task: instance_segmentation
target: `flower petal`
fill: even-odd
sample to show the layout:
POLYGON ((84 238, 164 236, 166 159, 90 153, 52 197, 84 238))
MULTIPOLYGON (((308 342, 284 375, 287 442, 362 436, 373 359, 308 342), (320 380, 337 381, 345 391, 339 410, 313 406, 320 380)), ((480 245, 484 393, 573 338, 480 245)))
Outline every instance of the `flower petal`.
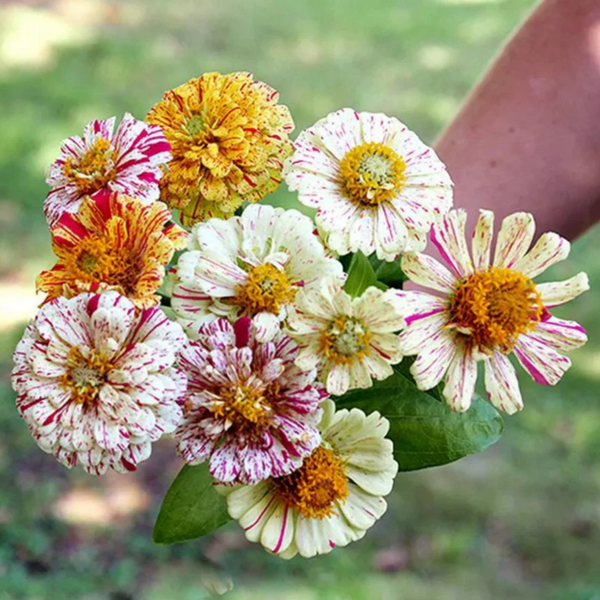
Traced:
POLYGON ((508 216, 503 220, 497 240, 494 261, 495 266, 511 268, 524 257, 532 242, 535 231, 535 223, 533 217, 530 213, 519 212, 508 216))
POLYGON ((510 415, 515 413, 523 408, 523 403, 517 376, 516 372, 507 356, 495 350, 494 355, 484 361, 485 377, 485 387, 488 393, 490 401, 494 406, 510 415))
POLYGON ((520 271, 526 276, 532 279, 543 272, 551 266, 566 259, 570 251, 570 243, 565 239, 555 233, 545 233, 539 239, 533 248, 513 266, 514 270, 520 271))
POLYGON ((472 250, 473 264, 475 271, 486 270, 490 265, 491 249, 493 236, 494 212, 487 210, 480 210, 480 214, 475 228, 472 240, 472 250))

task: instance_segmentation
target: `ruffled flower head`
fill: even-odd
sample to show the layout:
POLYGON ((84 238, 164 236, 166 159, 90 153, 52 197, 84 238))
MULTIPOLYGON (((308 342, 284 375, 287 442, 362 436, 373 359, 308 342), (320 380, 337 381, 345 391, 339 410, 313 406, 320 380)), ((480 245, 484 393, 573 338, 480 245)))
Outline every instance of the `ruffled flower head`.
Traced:
POLYGON ((94 196, 86 198, 77 214, 65 214, 51 230, 54 251, 59 260, 51 270, 42 272, 37 281, 38 291, 47 292, 47 301, 62 295, 69 297, 84 291, 96 291, 115 290, 131 299, 138 307, 154 306, 160 301, 156 293, 164 278, 165 270, 175 251, 184 247, 188 236, 187 232, 171 222, 171 214, 166 206, 160 202, 145 204, 136 199, 103 190, 94 196))
POLYGON ((222 316, 234 321, 239 315, 254 318, 257 338, 262 341, 268 340, 277 333, 298 290, 309 287, 325 276, 332 275, 341 280, 343 273, 341 264, 332 257, 327 256, 309 218, 294 210, 277 209, 267 205, 248 206, 241 216, 227 220, 213 219, 195 226, 190 243, 191 251, 182 254, 178 263, 176 283, 172 290, 172 307, 179 321, 192 338, 203 323, 222 316))
POLYGON ((80 465, 91 474, 102 475, 109 467, 119 472, 131 471, 151 455, 151 444, 165 434, 173 432, 181 420, 182 413, 179 402, 185 394, 186 380, 182 373, 174 367, 176 350, 184 343, 185 337, 180 326, 171 322, 159 308, 137 310, 131 301, 114 291, 99 295, 85 293, 71 299, 58 298, 42 307, 27 329, 14 354, 15 365, 12 375, 13 387, 17 394, 17 407, 40 448, 69 468, 80 465))
POLYGON ((186 345, 181 354, 180 366, 187 375, 189 383, 183 422, 176 432, 179 453, 188 464, 198 464, 208 460, 211 475, 219 482, 252 484, 272 476, 278 477, 288 474, 300 466, 303 458, 311 453, 320 442, 317 426, 321 411, 319 404, 327 395, 323 387, 315 382, 316 370, 302 371, 293 364, 298 348, 290 338, 280 333, 267 343, 256 341, 251 320, 244 316, 233 325, 222 318, 202 327, 197 340, 186 345))
POLYGON ((288 325, 290 334, 301 347, 295 363, 303 369, 318 368, 329 393, 341 396, 351 389, 371 387, 373 378, 379 380, 389 377, 393 372, 392 365, 401 362, 402 354, 397 333, 404 324, 392 301, 391 291, 386 292, 371 286, 358 298, 353 298, 343 290, 338 279, 325 278, 312 288, 299 292, 294 305, 288 311, 288 325))
POLYGON ((284 477, 270 479, 251 486, 219 486, 218 490, 226 496, 229 514, 240 523, 248 540, 261 543, 267 550, 287 560, 298 554, 305 557, 328 553, 337 546, 344 546, 363 537, 368 529, 383 515, 387 508, 385 498, 391 491, 399 467, 393 457, 393 443, 385 437, 389 429, 389 422, 376 411, 368 415, 357 409, 335 411, 334 403, 329 400, 323 403, 324 412, 320 426, 322 442, 305 460, 298 470, 284 477))
POLYGON ((170 161, 170 147, 160 127, 137 120, 127 112, 114 134, 115 117, 105 120, 94 120, 85 127, 83 137, 74 136, 63 141, 59 158, 49 168, 47 182, 52 189, 45 200, 44 210, 50 225, 54 225, 64 213, 75 213, 86 196, 93 195, 102 189, 132 196, 148 203, 159 198, 159 182, 163 174, 164 165, 170 161))
POLYGON ((435 294, 409 291, 395 291, 397 308, 406 320, 407 327, 400 336, 404 354, 418 356, 410 369, 419 387, 426 390, 434 387, 444 378, 444 396, 453 410, 463 411, 469 408, 474 394, 478 361, 484 362, 486 388, 491 401, 497 408, 511 414, 521 409, 523 404, 515 370, 508 357, 511 352, 537 383, 555 385, 572 363, 562 353, 578 347, 588 341, 584 330, 578 323, 557 318, 549 311, 575 298, 589 288, 587 275, 581 273, 564 282, 534 284, 533 279, 554 264, 567 258, 570 247, 569 242, 555 233, 544 233, 530 250, 536 226, 530 213, 514 213, 503 220, 492 261, 493 212, 482 210, 473 236, 471 257, 465 239, 466 212, 462 210, 452 211, 433 226, 431 238, 447 266, 424 254, 404 255, 401 268, 413 282, 433 290, 435 294))
POLYGON ((361 250, 367 256, 375 252, 380 259, 393 261, 399 253, 422 250, 435 215, 447 212, 452 206, 452 183, 444 165, 430 148, 397 119, 380 114, 360 113, 350 109, 343 109, 329 115, 301 133, 295 143, 295 153, 285 162, 284 173, 289 189, 297 190, 300 203, 317 210, 316 223, 328 236, 328 246, 340 255, 361 250))
POLYGON ((182 209, 182 222, 187 226, 212 217, 230 217, 244 201, 256 202, 275 190, 282 181, 281 174, 284 159, 290 155, 293 147, 288 138, 294 126, 288 108, 278 104, 278 93, 265 83, 253 80, 251 73, 240 72, 223 75, 216 73, 205 74, 165 93, 163 99, 151 109, 146 120, 162 128, 172 148, 173 158, 167 174, 161 183, 162 198, 170 207, 182 209))

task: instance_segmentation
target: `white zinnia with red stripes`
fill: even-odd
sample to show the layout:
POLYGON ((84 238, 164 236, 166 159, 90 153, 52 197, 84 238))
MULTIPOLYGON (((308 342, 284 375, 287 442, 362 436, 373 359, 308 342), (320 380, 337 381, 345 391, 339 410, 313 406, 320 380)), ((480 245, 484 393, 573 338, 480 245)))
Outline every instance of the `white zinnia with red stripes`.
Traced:
POLYGON ((111 468, 119 472, 131 471, 151 455, 151 444, 164 434, 173 432, 181 420, 182 413, 178 401, 185 395, 186 379, 174 366, 176 352, 186 339, 181 327, 170 321, 159 308, 137 310, 131 301, 115 292, 100 295, 85 293, 70 299, 60 297, 43 306, 27 329, 14 354, 15 366, 12 375, 13 386, 18 396, 17 407, 41 449, 53 455, 68 468, 80 465, 89 473, 101 475, 111 468))
POLYGON ((268 477, 285 475, 298 468, 303 460, 321 442, 317 427, 320 417, 320 402, 328 396, 323 386, 315 381, 316 369, 302 371, 293 363, 299 349, 294 341, 280 332, 268 342, 261 343, 256 338, 256 325, 247 317, 242 317, 233 325, 223 318, 201 327, 196 341, 190 341, 181 352, 180 365, 189 381, 183 421, 177 432, 179 453, 188 464, 198 464, 208 461, 211 475, 219 482, 253 484, 268 477))
POLYGON ((412 291, 396 291, 397 305, 407 324, 400 337, 404 354, 418 356, 410 369, 420 389, 431 389, 444 379, 444 396, 453 410, 462 411, 469 409, 474 393, 478 361, 484 361, 485 385, 491 402, 498 408, 510 414, 522 409, 523 404, 516 373, 508 357, 512 353, 537 383, 555 386, 572 362, 562 353, 583 345, 588 340, 585 331, 578 323, 558 318, 551 314, 552 309, 573 299, 589 288, 587 275, 583 272, 563 282, 534 284, 532 280, 551 266, 567 258, 570 248, 569 242, 555 233, 544 233, 530 250, 536 226, 530 213, 514 213, 503 220, 492 261, 493 212, 482 210, 473 236, 471 257, 465 239, 466 213, 462 210, 452 211, 433 226, 431 237, 447 266, 424 254, 406 254, 402 260, 402 270, 414 283, 434 290, 434 294, 412 291))
POLYGON ((329 400, 323 403, 323 416, 320 426, 323 442, 304 462, 299 470, 285 477, 273 478, 253 486, 218 486, 218 491, 226 496, 229 515, 240 523, 248 540, 261 543, 267 550, 287 560, 298 554, 305 557, 328 553, 337 546, 342 547, 362 538, 366 532, 387 510, 385 498, 391 491, 399 467, 393 457, 393 443, 385 437, 389 429, 389 422, 376 411, 368 415, 357 409, 335 411, 335 404, 329 400))
POLYGON ((317 210, 315 221, 320 229, 328 233, 328 246, 340 255, 361 250, 366 256, 376 252, 378 259, 394 260, 399 253, 424 250, 427 235, 436 214, 447 212, 452 206, 452 183, 444 165, 433 151, 401 122, 384 114, 360 113, 350 109, 342 109, 329 115, 301 133, 295 143, 295 152, 284 164, 284 177, 291 191, 297 190, 299 202, 317 210))
POLYGON ((163 168, 171 159, 171 148, 159 126, 147 124, 126 113, 115 134, 115 117, 104 120, 94 120, 85 127, 83 137, 75 136, 65 139, 62 144, 60 156, 49 168, 46 182, 52 188, 44 203, 44 210, 50 225, 54 225, 64 213, 73 213, 77 211, 84 197, 102 190, 117 192, 149 202, 159 199, 159 182, 163 174, 163 168))

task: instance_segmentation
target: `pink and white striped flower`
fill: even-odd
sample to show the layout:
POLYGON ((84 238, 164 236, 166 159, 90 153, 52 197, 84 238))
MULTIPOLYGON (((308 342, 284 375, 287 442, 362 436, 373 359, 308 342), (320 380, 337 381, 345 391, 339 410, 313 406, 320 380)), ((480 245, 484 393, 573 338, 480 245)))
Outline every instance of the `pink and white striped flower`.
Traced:
POLYGON ((321 411, 319 404, 327 395, 323 387, 315 382, 316 370, 302 371, 293 364, 298 348, 291 339, 280 332, 269 342, 263 343, 256 340, 256 327, 248 317, 242 317, 233 325, 222 318, 201 327, 197 341, 190 341, 181 352, 180 366, 186 374, 189 382, 183 422, 177 430, 179 455, 190 464, 199 464, 208 460, 210 473, 218 482, 254 484, 271 476, 283 476, 298 468, 303 460, 321 442, 317 427, 321 411))
POLYGON ((228 219, 214 219, 198 224, 192 232, 188 251, 181 255, 177 269, 177 280, 172 290, 172 307, 179 321, 193 339, 202 324, 218 318, 228 318, 231 322, 244 315, 252 318, 257 327, 256 334, 259 341, 266 341, 276 335, 298 290, 309 287, 325 276, 332 275, 343 281, 343 270, 339 261, 327 255, 310 219, 295 210, 285 210, 266 205, 253 205, 247 207, 241 216, 228 219))
POLYGON ((76 213, 85 196, 92 196, 100 190, 115 191, 150 203, 159 197, 159 182, 163 174, 163 166, 171 160, 170 146, 160 127, 137 120, 127 112, 115 133, 115 117, 104 120, 94 120, 85 127, 83 137, 73 136, 63 141, 59 158, 49 168, 46 182, 52 188, 44 203, 44 210, 50 225, 54 225, 64 213, 76 213))
POLYGON ((434 294, 414 291, 395 291, 398 310, 405 317, 406 327, 400 337, 404 354, 418 356, 410 369, 420 389, 432 389, 445 378, 444 396, 453 410, 466 411, 471 404, 477 376, 477 362, 484 361, 485 385, 491 402, 498 408, 510 414, 522 409, 523 403, 515 370, 508 357, 511 352, 537 383, 554 386, 572 363, 562 353, 583 345, 588 340, 584 330, 578 323, 558 318, 551 314, 552 309, 573 299, 589 288, 587 275, 583 272, 563 282, 534 284, 533 279, 554 264, 565 259, 570 251, 570 243, 555 233, 544 233, 530 250, 536 226, 530 213, 516 213, 505 218, 499 232, 492 261, 493 212, 481 210, 472 241, 472 257, 468 251, 465 236, 466 212, 456 209, 438 221, 432 228, 431 238, 447 266, 425 254, 407 254, 402 259, 402 269, 414 283, 434 290, 434 294))
POLYGON ((330 399, 323 403, 323 416, 320 427, 323 442, 304 461, 300 469, 284 477, 270 479, 251 486, 218 486, 217 490, 226 496, 229 513, 242 527, 248 540, 261 543, 267 550, 287 560, 298 554, 305 557, 328 553, 337 546, 344 546, 363 537, 368 529, 383 515, 387 508, 385 498, 391 491, 399 467, 393 457, 393 443, 385 437, 389 429, 389 422, 376 411, 368 415, 358 409, 335 411, 335 405, 330 399))
POLYGON ((18 396, 17 407, 40 448, 69 468, 80 464, 88 473, 102 475, 110 468, 120 472, 132 471, 151 455, 151 444, 165 434, 173 432, 181 420, 182 412, 178 401, 185 395, 186 379, 174 366, 175 354, 186 338, 180 326, 170 321, 159 308, 137 310, 130 300, 113 291, 100 295, 85 293, 70 299, 60 297, 43 306, 27 329, 14 354, 13 386, 18 396))
POLYGON ((366 256, 376 252, 378 259, 394 260, 399 253, 424 250, 427 235, 436 214, 447 212, 452 206, 452 183, 444 165, 430 148, 397 119, 382 114, 360 113, 350 109, 343 109, 329 115, 301 133, 295 143, 295 153, 285 162, 284 175, 290 190, 297 190, 301 204, 317 209, 316 224, 328 234, 327 245, 340 255, 361 250, 366 256))

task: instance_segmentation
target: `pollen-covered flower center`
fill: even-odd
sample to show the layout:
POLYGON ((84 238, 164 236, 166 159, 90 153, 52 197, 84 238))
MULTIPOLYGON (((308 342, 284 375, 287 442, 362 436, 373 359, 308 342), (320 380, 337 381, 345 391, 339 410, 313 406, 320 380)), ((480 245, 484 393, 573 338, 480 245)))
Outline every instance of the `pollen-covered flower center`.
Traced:
POLYGON ((282 306, 290 303, 294 300, 297 290, 284 271, 269 263, 265 263, 250 268, 246 282, 242 285, 237 286, 232 303, 242 308, 242 314, 253 316, 261 312, 269 312, 278 315, 282 306))
POLYGON ((356 203, 365 206, 376 206, 395 197, 402 188, 406 178, 405 173, 406 165, 402 157, 389 147, 377 142, 368 142, 355 147, 348 151, 340 163, 340 174, 344 190, 349 198, 356 203))
POLYGON ((519 336, 532 330, 542 317, 543 309, 541 297, 532 280, 522 274, 511 269, 499 267, 490 267, 489 269, 475 273, 459 281, 451 298, 449 310, 452 324, 457 330, 469 336, 479 349, 489 351, 496 348, 502 351, 509 351, 519 336))
POLYGON ((80 158, 69 157, 63 165, 62 170, 64 175, 70 182, 75 184, 81 194, 91 194, 104 187, 115 178, 116 174, 115 151, 108 140, 104 138, 99 138, 89 150, 80 158))
POLYGON ((365 325, 362 320, 353 317, 345 316, 340 316, 330 323, 329 327, 321 332, 321 347, 327 358, 337 363, 347 364, 351 362, 356 358, 361 358, 369 352, 369 344, 371 335, 368 329, 365 325))
MULTIPOLYGON (((73 250, 67 261, 67 269, 70 275, 79 280, 89 283, 101 282, 120 289, 126 295, 134 295, 143 265, 143 259, 134 244, 116 244, 116 240, 109 233, 105 235, 91 235, 84 238, 73 250), (116 246, 120 248, 119 252, 115 251, 116 246)), ((115 217, 115 231, 119 231, 118 236, 126 234, 116 221, 121 220, 115 217)))
POLYGON ((221 389, 212 404, 212 411, 215 417, 225 419, 227 429, 234 427, 238 434, 256 437, 260 437, 265 430, 270 426, 273 418, 273 409, 272 405, 279 393, 277 383, 266 387, 257 381, 243 383, 241 382, 221 389))
POLYGON ((71 400, 80 404, 91 405, 96 399, 100 390, 106 381, 106 375, 114 367, 108 358, 94 350, 90 352, 83 353, 79 346, 74 346, 69 351, 67 358, 67 372, 61 376, 61 386, 71 391, 71 400))
POLYGON ((308 518, 322 519, 336 514, 335 506, 344 503, 349 494, 348 487, 348 479, 345 473, 345 462, 331 449, 320 446, 305 459, 300 469, 286 476, 272 480, 275 487, 275 492, 288 506, 297 510, 304 516, 308 518))

